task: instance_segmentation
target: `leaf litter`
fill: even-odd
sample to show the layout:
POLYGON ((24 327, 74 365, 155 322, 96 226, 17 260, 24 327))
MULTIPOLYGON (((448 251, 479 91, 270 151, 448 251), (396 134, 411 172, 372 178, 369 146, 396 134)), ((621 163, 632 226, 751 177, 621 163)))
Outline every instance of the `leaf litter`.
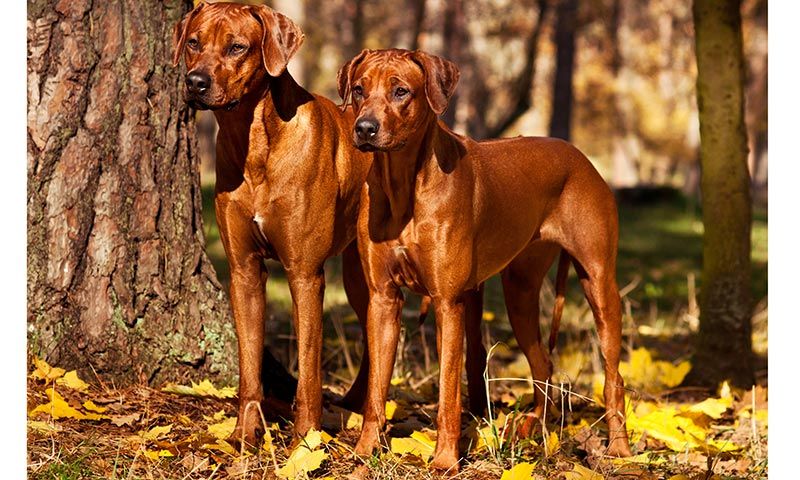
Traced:
MULTIPOLYGON (((384 448, 370 459, 356 460, 351 453, 363 422, 362 416, 326 403, 322 431, 312 430, 301 440, 293 439, 290 422, 268 423, 260 450, 241 454, 226 441, 236 425, 236 388, 216 386, 206 379, 189 386, 170 384, 159 390, 141 386, 113 390, 84 382, 77 375, 33 358, 28 387, 29 474, 33 477, 52 457, 53 444, 66 453, 89 449, 88 469, 98 478, 275 478, 284 479, 341 478, 359 471, 367 478, 438 478, 426 468, 435 448, 435 397, 429 383, 425 391, 412 389, 408 382, 396 382, 394 399, 386 403, 388 432, 384 448)), ((466 458, 457 478, 514 480, 518 479, 683 478, 763 478, 767 471, 767 388, 758 386, 746 391, 734 391, 725 383, 715 395, 703 398, 675 395, 659 398, 659 394, 678 385, 687 371, 686 361, 675 364, 654 360, 648 350, 637 348, 623 366, 628 384, 636 386, 626 398, 628 409, 628 428, 635 456, 616 460, 604 456, 605 425, 600 403, 572 398, 566 407, 552 406, 556 413, 528 439, 515 438, 514 432, 521 413, 520 406, 530 401, 518 388, 493 391, 492 420, 464 417, 461 451, 466 458)))

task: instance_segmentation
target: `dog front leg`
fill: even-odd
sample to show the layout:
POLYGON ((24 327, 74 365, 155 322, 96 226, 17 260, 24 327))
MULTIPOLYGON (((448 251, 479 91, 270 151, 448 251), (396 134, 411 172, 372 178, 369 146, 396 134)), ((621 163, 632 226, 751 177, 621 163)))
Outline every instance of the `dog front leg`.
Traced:
POLYGON ((229 440, 238 446, 243 440, 246 445, 256 447, 256 431, 261 425, 259 407, 264 398, 261 380, 264 340, 265 285, 267 278, 267 270, 260 258, 251 254, 241 262, 231 262, 231 278, 230 295, 238 340, 239 370, 239 408, 237 424, 229 440))
POLYGON ((293 319, 298 348, 298 384, 295 399, 295 413, 294 428, 296 433, 301 436, 306 434, 309 429, 320 429, 322 410, 321 354, 322 350, 322 311, 324 288, 324 274, 321 266, 316 271, 297 274, 289 270, 288 281, 293 303, 293 319))
POLYGON ((385 423, 385 405, 393 369, 400 330, 400 316, 403 303, 403 298, 399 291, 371 293, 367 315, 367 344, 370 361, 370 366, 368 374, 368 387, 364 410, 364 416, 361 434, 355 449, 356 455, 369 456, 379 443, 379 438, 385 423))
POLYGON ((440 367, 439 400, 437 418, 437 428, 438 434, 435 452, 431 466, 436 469, 445 470, 454 473, 458 471, 458 443, 460 435, 461 399, 461 373, 463 353, 465 305, 462 300, 455 300, 439 298, 433 298, 437 327, 440 334, 440 367))

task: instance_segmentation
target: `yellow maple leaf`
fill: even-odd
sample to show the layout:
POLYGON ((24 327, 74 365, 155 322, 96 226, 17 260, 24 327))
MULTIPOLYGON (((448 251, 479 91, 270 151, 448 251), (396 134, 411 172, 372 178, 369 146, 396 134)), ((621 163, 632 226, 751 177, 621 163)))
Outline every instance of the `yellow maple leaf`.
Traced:
POLYGON ((228 438, 234 431, 237 419, 236 417, 231 417, 217 423, 209 425, 206 430, 214 437, 220 440, 228 438))
POLYGON ((390 444, 390 450, 395 454, 401 456, 405 454, 415 455, 426 461, 433 455, 435 448, 435 441, 431 439, 424 432, 414 431, 410 437, 396 438, 392 438, 390 444))
POLYGON ((311 472, 319 468, 324 460, 328 458, 327 452, 323 449, 316 449, 321 445, 333 439, 329 434, 311 429, 296 448, 292 452, 284 465, 276 472, 278 476, 292 480, 301 474, 311 472))
POLYGON ((530 480, 535 466, 535 462, 534 464, 524 462, 516 465, 508 470, 504 470, 501 477, 501 480, 530 480))
POLYGON ((680 384, 692 366, 687 360, 675 366, 669 362, 653 360, 649 350, 643 347, 631 351, 629 361, 620 363, 619 370, 629 386, 642 389, 648 392, 655 393, 666 388, 671 388, 680 384))
POLYGON ((233 398, 236 394, 236 389, 233 387, 223 387, 222 389, 218 389, 207 379, 202 381, 198 384, 193 381, 191 386, 180 385, 169 383, 161 389, 162 391, 182 395, 196 396, 205 397, 209 396, 219 398, 233 398))
POLYGON ((33 409, 29 415, 33 416, 39 413, 44 413, 48 414, 54 419, 65 418, 97 420, 105 417, 100 415, 91 413, 84 413, 74 408, 67 403, 61 395, 55 392, 53 388, 49 388, 45 391, 50 401, 48 403, 40 405, 33 409))
POLYGON ((98 406, 91 401, 92 400, 88 400, 83 403, 84 410, 95 412, 99 413, 103 413, 109 409, 105 407, 98 406))
POLYGON ((733 402, 733 398, 729 396, 724 398, 708 398, 701 402, 688 407, 688 411, 702 413, 714 419, 719 419, 725 411, 731 407, 733 402))
POLYGON ((493 321, 496 317, 495 313, 490 311, 484 311, 482 315, 482 319, 485 321, 489 322, 493 321))
POLYGON ((80 392, 86 392, 89 386, 90 385, 79 378, 75 370, 72 370, 63 375, 63 377, 56 380, 57 384, 66 386, 67 387, 80 392))
POLYGON ((560 448, 560 443, 558 434, 554 431, 549 433, 549 434, 544 445, 545 445, 545 452, 546 456, 554 455, 560 448))
POLYGON ((156 426, 147 431, 148 432, 141 431, 140 434, 141 437, 146 440, 155 440, 164 435, 170 432, 172 428, 172 423, 164 426, 156 426))
POLYGON ((399 404, 395 400, 391 400, 386 402, 385 410, 386 420, 403 420, 409 416, 408 412, 399 404))
POLYGON ((49 422, 28 420, 27 423, 28 428, 44 433, 49 433, 61 431, 61 427, 54 423, 49 422))
POLYGON ((236 389, 233 387, 224 387, 221 389, 217 389, 207 378, 198 384, 192 383, 192 389, 201 396, 212 396, 218 398, 233 398, 236 394, 236 389))
POLYGON ((149 459, 155 461, 161 458, 166 457, 173 457, 174 455, 168 450, 163 449, 156 451, 146 450, 145 448, 143 455, 149 459))
POLYGON ((565 480, 603 480, 603 475, 585 467, 577 463, 573 463, 573 468, 571 471, 561 472, 565 480))
POLYGON ((59 378, 65 374, 65 370, 61 368, 52 368, 44 359, 34 358, 33 360, 35 367, 34 371, 32 372, 30 376, 35 379, 43 380, 47 383, 59 378))
POLYGON ((692 417, 681 416, 674 406, 662 406, 661 408, 653 410, 641 417, 638 408, 636 413, 631 413, 627 418, 627 426, 630 431, 639 434, 646 432, 652 437, 664 442, 668 448, 678 452, 699 447, 704 441, 707 434, 706 430, 694 423, 692 417))

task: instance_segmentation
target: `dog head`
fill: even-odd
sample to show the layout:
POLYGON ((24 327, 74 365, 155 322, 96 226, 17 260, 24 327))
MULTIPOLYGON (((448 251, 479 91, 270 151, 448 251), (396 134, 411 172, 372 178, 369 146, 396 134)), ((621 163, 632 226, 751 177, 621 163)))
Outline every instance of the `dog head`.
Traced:
POLYGON ((290 19, 266 6, 254 6, 229 3, 200 3, 175 26, 173 39, 174 47, 173 65, 177 66, 182 55, 186 58, 187 72, 185 79, 189 102, 194 107, 200 109, 233 109, 247 93, 257 88, 268 76, 277 77, 284 72, 289 61, 303 42, 304 36, 299 27, 290 19))
POLYGON ((344 107, 352 103, 356 116, 352 140, 361 151, 389 151, 402 149, 415 136, 424 134, 427 125, 444 112, 458 82, 459 72, 455 64, 445 59, 419 51, 391 50, 365 50, 344 65, 338 73, 338 91, 344 102, 344 107))

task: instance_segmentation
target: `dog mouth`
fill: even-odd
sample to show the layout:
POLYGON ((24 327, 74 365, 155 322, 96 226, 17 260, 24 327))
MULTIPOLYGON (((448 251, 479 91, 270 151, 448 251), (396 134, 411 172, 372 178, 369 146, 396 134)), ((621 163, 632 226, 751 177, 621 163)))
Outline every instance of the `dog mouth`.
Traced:
POLYGON ((187 102, 190 107, 196 110, 209 110, 214 111, 218 110, 231 111, 236 108, 241 101, 237 99, 222 105, 211 105, 204 102, 196 98, 192 98, 187 102))
POLYGON ((377 144, 371 141, 356 141, 354 146, 359 150, 363 152, 375 152, 379 151, 384 152, 398 151, 403 149, 407 143, 405 141, 399 142, 395 144, 389 144, 383 145, 377 144))

